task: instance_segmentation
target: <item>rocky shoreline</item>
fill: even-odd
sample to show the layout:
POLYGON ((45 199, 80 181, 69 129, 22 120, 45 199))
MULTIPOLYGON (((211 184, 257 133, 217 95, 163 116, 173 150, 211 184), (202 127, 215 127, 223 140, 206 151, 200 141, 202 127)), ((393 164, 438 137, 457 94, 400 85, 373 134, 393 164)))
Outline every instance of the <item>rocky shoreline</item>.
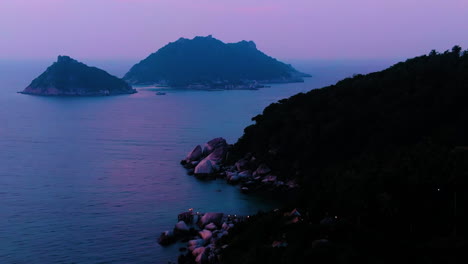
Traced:
MULTIPOLYGON (((227 163, 232 147, 224 138, 216 138, 209 141, 202 146, 198 145, 179 163, 187 169, 188 174, 203 180, 225 179, 227 183, 240 186, 240 191, 244 193, 261 192, 283 192, 294 191, 299 187, 297 183, 293 181, 282 182, 267 165, 259 162, 251 153, 231 165, 227 163)), ((167 246, 177 242, 187 242, 187 247, 180 248, 180 252, 187 252, 179 256, 178 264, 202 264, 206 263, 215 264, 221 263, 220 252, 229 246, 220 239, 229 235, 229 231, 237 224, 247 221, 251 216, 230 215, 223 213, 217 213, 211 212, 207 213, 193 212, 193 208, 178 215, 178 220, 173 229, 162 232, 158 239, 158 243, 163 246, 167 246)))
POLYGON ((222 213, 207 213, 193 212, 193 209, 189 209, 189 211, 179 214, 177 223, 172 230, 162 232, 158 240, 159 245, 166 246, 175 243, 179 241, 187 243, 187 247, 180 248, 180 252, 188 252, 179 256, 178 263, 183 264, 196 263, 201 264, 206 263, 215 264, 220 263, 220 251, 229 245, 220 245, 218 242, 221 238, 229 234, 229 230, 233 228, 237 224, 244 221, 251 216, 246 216, 230 215, 222 213))
MULTIPOLYGON (((167 246, 178 242, 182 242, 186 243, 186 247, 178 248, 182 254, 178 256, 177 264, 219 264, 223 263, 223 252, 230 249, 232 238, 240 235, 236 227, 243 224, 252 225, 257 225, 259 220, 265 217, 275 219, 279 227, 285 228, 294 224, 312 224, 311 220, 307 215, 302 215, 298 209, 286 210, 275 209, 267 213, 259 213, 251 216, 249 215, 245 216, 211 212, 207 213, 194 212, 192 208, 178 215, 178 221, 172 230, 168 230, 161 233, 158 239, 158 243, 163 246, 167 246)), ((312 238, 312 248, 327 247, 330 243, 327 234, 333 231, 335 226, 338 222, 337 216, 333 217, 327 215, 319 221, 313 224, 318 228, 322 230, 323 234, 312 238)), ((272 237, 266 247, 275 248, 284 248, 288 247, 288 240, 283 236, 281 237, 272 237)))
POLYGON ((216 138, 205 143, 203 148, 199 144, 179 163, 187 169, 187 173, 201 179, 215 179, 220 178, 226 180, 227 183, 241 186, 240 190, 245 193, 264 191, 271 192, 286 192, 293 191, 300 186, 293 180, 284 181, 278 178, 270 168, 264 163, 257 160, 255 156, 249 153, 242 158, 238 160, 233 164, 226 163, 227 158, 229 157, 232 146, 228 144, 224 138, 216 138))

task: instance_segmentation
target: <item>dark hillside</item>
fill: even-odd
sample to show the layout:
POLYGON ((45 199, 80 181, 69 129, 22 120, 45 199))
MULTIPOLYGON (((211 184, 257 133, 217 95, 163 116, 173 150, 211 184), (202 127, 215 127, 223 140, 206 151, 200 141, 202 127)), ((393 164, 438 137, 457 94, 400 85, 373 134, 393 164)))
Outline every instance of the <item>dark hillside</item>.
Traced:
POLYGON ((231 239, 231 247, 224 252, 226 261, 248 259, 253 263, 261 256, 269 258, 269 263, 313 263, 312 260, 327 260, 332 262, 349 263, 353 260, 369 263, 391 263, 402 260, 430 263, 451 263, 466 246, 466 222, 468 166, 468 53, 457 46, 441 54, 434 52, 399 63, 383 71, 366 75, 359 75, 340 81, 335 85, 297 95, 268 106, 262 114, 252 119, 257 123, 245 129, 245 135, 235 144, 232 162, 250 152, 262 162, 266 162, 281 179, 297 179, 301 186, 301 198, 291 203, 303 212, 301 226, 291 226, 269 214, 259 216, 238 229, 231 239), (256 228, 272 231, 250 242, 246 237, 256 228), (290 245, 283 249, 271 249, 272 240, 282 238, 290 245), (336 216, 330 225, 319 224, 327 215, 336 216), (312 242, 321 239, 328 241, 325 247, 314 246, 312 242))

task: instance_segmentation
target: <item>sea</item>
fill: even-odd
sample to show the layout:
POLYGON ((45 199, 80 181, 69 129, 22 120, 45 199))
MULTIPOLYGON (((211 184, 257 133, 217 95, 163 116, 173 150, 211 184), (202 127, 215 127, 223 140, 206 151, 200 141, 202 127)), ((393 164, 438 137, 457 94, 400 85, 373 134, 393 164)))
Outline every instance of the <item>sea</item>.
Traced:
MULTIPOLYGON (((179 163, 196 145, 204 143, 216 137, 223 137, 230 143, 234 143, 242 136, 244 128, 252 124, 252 117, 262 113, 263 109, 270 104, 293 95, 334 84, 344 78, 385 69, 398 60, 304 60, 290 61, 296 68, 313 76, 303 83, 279 84, 257 90, 199 91, 151 87, 137 87, 138 93, 130 95, 80 98, 31 96, 16 93, 23 89, 52 63, 53 59, 44 61, 32 60, 0 61, 0 263, 175 263, 182 243, 166 247, 159 246, 157 239, 161 232, 172 229, 177 221, 177 215, 191 208, 199 212, 222 212, 230 214, 247 215, 281 206, 273 200, 241 193, 237 186, 231 186, 221 180, 201 181, 187 175, 179 163), (158 90, 166 95, 157 95, 158 90)), ((102 68, 121 78, 136 61, 91 61, 84 63, 102 68)))

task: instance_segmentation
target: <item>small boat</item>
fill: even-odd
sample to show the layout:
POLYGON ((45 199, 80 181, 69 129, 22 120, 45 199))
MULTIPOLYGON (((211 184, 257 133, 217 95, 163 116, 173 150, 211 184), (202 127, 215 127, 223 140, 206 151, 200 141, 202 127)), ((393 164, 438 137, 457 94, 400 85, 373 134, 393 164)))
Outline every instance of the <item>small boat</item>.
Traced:
POLYGON ((156 95, 166 95, 166 93, 164 92, 157 92, 156 95))

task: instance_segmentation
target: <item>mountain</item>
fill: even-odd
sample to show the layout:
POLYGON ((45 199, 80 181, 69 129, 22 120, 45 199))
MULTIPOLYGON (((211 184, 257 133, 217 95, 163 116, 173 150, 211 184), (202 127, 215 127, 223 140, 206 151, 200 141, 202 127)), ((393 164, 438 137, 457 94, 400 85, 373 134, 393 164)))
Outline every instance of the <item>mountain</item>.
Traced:
POLYGON ((47 70, 38 77, 32 81, 30 85, 21 92, 22 94, 61 96, 91 96, 106 95, 129 94, 137 92, 124 81, 100 69, 94 67, 90 67, 67 56, 59 56, 57 62, 53 63, 47 70))
POLYGON ((257 49, 255 43, 251 41, 245 41, 227 44, 210 36, 206 37, 196 37, 190 40, 183 38, 167 45, 132 67, 124 78, 128 82, 134 84, 164 84, 176 87, 212 87, 221 88, 246 87, 251 84, 264 83, 302 82, 304 77, 309 77, 309 75, 299 72, 292 67, 266 55, 257 49))
MULTIPOLYGON (((402 259, 415 263, 438 263, 457 262, 468 247, 467 207, 468 203, 468 61, 468 51, 463 52, 458 45, 443 53, 432 52, 394 65, 386 70, 365 75, 357 75, 343 80, 334 85, 293 96, 268 106, 261 115, 254 117, 255 124, 246 128, 244 134, 234 146, 226 167, 245 157, 255 157, 254 162, 266 164, 281 181, 296 180, 301 187, 299 195, 289 203, 289 211, 297 207, 300 214, 278 211, 260 214, 228 233, 231 235, 219 244, 229 244, 222 253, 223 263, 392 263, 402 259)), ((286 195, 276 195, 284 200, 286 195)))

